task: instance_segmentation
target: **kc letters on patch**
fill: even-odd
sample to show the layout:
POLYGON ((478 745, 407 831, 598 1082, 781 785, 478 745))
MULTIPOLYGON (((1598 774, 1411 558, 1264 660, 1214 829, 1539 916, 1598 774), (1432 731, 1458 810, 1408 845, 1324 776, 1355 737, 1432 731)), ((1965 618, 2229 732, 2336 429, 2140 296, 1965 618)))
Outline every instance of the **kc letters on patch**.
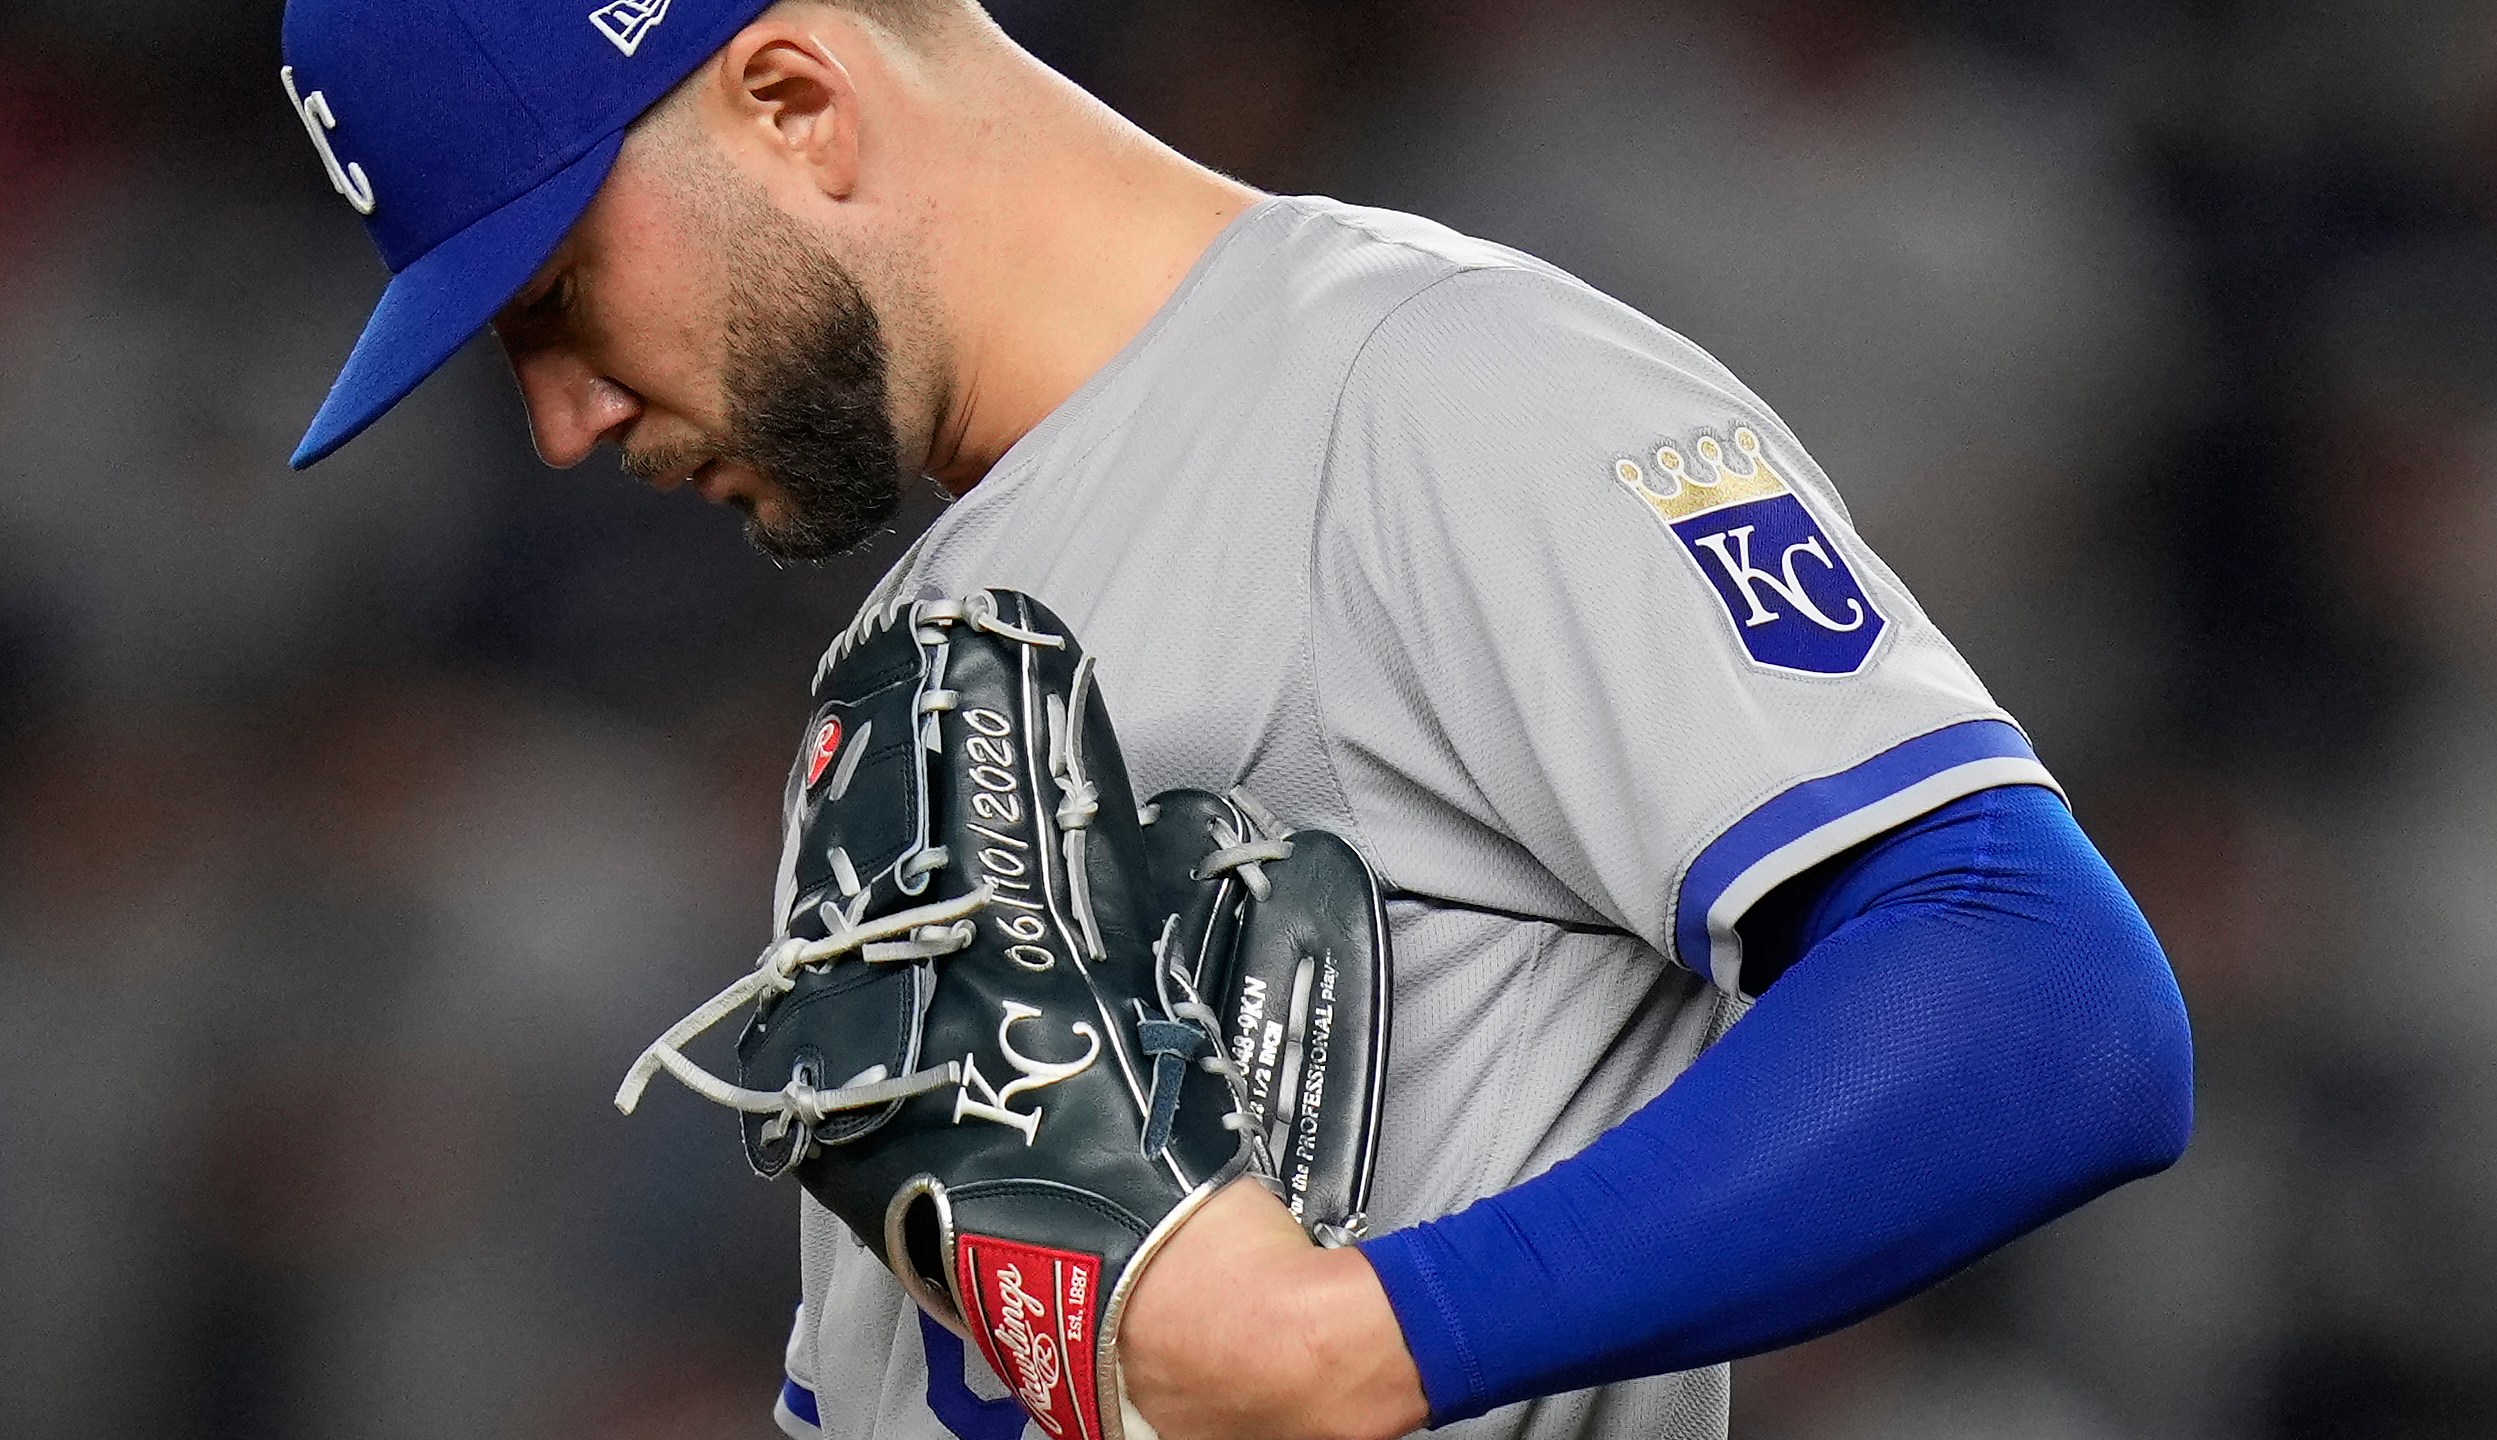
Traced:
POLYGON ((1732 451, 1715 435, 1702 435, 1693 447, 1706 474, 1697 472, 1680 450, 1668 445, 1655 451, 1652 470, 1633 459, 1616 461, 1615 478, 1653 510, 1708 580, 1752 661, 1770 668, 1825 675, 1853 674, 1865 665, 1887 624, 1840 551, 1789 484, 1772 466, 1756 433, 1745 426, 1733 431, 1732 451))

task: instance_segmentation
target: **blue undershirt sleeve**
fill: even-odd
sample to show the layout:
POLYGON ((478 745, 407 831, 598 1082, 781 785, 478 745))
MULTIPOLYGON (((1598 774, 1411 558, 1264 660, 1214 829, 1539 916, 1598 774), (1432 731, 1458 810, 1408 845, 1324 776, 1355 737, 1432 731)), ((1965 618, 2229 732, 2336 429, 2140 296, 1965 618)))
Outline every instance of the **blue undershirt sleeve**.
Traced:
POLYGON ((2174 1163, 2191 1132, 2191 1048, 2183 1005, 2165 958, 2138 908, 2053 792, 2019 785, 1970 795, 1864 845, 1789 885, 1746 931, 1746 975, 1774 975, 1751 1012, 1659 1096, 1576 1157, 1453 1216, 1364 1242, 1418 1363, 1436 1426, 1523 1399, 1737 1358, 1825 1334, 1894 1303, 2097 1194, 2174 1163))

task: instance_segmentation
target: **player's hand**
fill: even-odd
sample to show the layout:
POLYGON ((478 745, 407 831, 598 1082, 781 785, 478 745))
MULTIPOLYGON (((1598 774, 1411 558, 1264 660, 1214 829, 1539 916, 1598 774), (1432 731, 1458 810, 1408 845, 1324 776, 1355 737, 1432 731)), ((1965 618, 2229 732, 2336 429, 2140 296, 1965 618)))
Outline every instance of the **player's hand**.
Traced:
POLYGON ((1389 1440, 1421 1428, 1428 1416, 1420 1379, 1385 1293, 1365 1257, 1356 1249, 1322 1250, 1312 1245, 1282 1203, 1252 1180, 1242 1178, 1214 1197, 1171 1238, 1140 1280, 1122 1321, 1121 1356, 1130 1400, 1164 1440, 1389 1440))

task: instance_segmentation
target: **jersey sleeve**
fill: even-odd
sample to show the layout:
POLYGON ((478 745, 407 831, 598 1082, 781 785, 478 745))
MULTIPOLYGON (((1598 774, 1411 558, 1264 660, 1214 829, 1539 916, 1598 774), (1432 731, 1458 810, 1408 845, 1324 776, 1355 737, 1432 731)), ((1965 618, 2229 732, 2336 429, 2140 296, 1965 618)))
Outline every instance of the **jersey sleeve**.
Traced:
POLYGON ((2001 784, 2054 784, 2023 736, 1893 575, 1862 542, 1829 481, 1771 409, 1696 345, 1553 271, 1495 266, 1456 271, 1405 301, 1375 329, 1348 374, 1328 446, 1313 558, 1312 642, 1319 708, 1340 778, 1381 871, 1398 887, 1460 903, 1627 929, 1730 991, 1741 984, 1739 919, 1785 878, 1954 799, 2001 784))

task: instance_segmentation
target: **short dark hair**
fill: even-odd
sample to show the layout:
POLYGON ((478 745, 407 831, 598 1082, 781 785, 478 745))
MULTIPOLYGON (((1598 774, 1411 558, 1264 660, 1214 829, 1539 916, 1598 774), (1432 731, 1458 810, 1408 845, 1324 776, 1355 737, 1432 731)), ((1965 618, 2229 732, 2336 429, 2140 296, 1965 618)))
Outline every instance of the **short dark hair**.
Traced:
MULTIPOLYGON (((773 10, 806 6, 820 6, 847 11, 915 46, 932 38, 944 29, 947 21, 967 15, 986 16, 980 0, 780 0, 773 10)), ((704 71, 699 67, 647 110, 635 129, 647 133, 682 113, 680 101, 697 87, 704 71)))
POLYGON ((909 40, 924 39, 937 31, 945 20, 978 7, 975 0, 804 0, 804 3, 819 3, 850 11, 878 26, 909 40))

